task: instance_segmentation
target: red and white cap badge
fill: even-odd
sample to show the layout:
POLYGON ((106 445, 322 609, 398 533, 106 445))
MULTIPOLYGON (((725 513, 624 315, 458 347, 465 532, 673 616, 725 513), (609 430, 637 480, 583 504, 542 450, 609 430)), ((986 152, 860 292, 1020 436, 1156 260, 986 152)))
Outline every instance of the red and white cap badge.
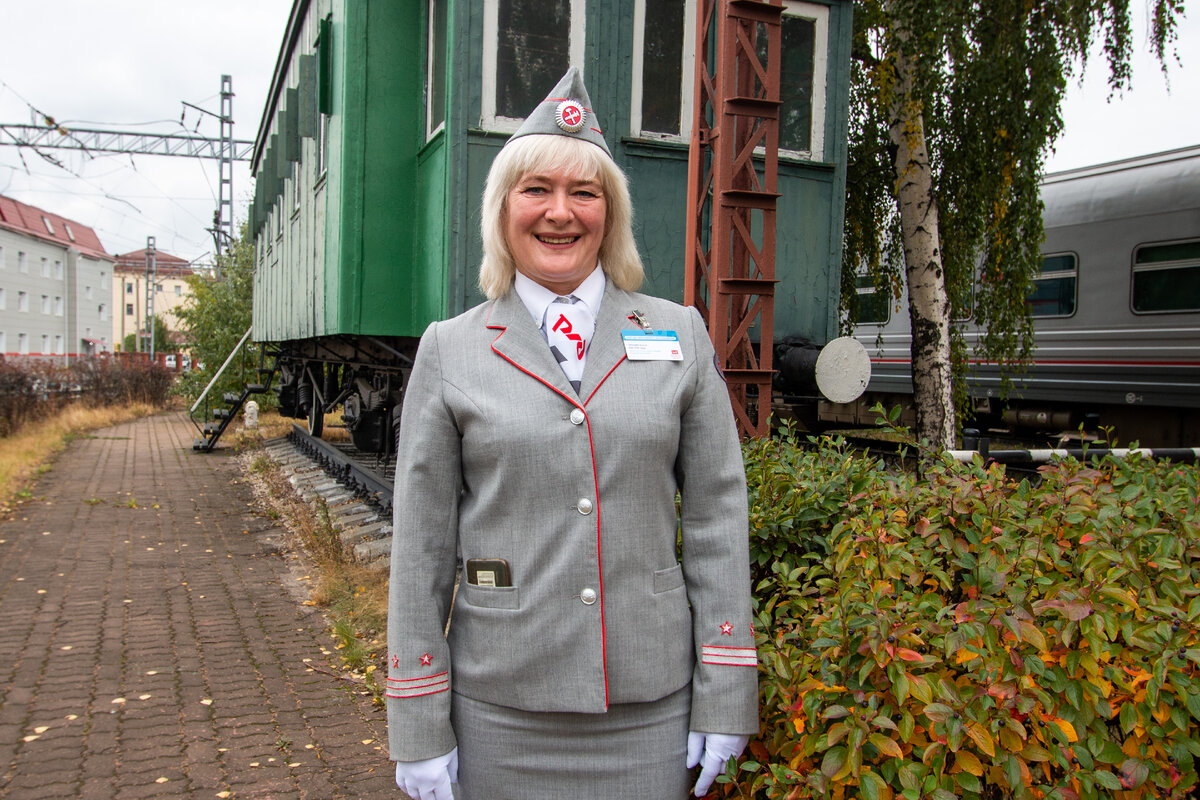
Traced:
POLYGON ((587 112, 583 105, 574 100, 568 99, 558 103, 555 114, 555 121, 559 128, 569 133, 575 133, 585 127, 587 112))

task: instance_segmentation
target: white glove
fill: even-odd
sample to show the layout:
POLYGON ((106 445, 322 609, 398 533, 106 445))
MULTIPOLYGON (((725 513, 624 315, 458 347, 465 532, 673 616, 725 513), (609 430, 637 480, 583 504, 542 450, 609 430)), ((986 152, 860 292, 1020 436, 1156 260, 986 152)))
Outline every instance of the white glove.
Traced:
POLYGON ((749 736, 698 732, 693 731, 688 733, 688 743, 687 768, 691 769, 698 764, 702 764, 702 769, 693 791, 695 797, 703 797, 709 790, 716 777, 723 772, 729 758, 739 756, 749 741, 749 736))
POLYGON ((451 784, 457 783, 458 755, 456 747, 445 755, 421 761, 396 762, 396 785, 414 800, 453 800, 451 784))

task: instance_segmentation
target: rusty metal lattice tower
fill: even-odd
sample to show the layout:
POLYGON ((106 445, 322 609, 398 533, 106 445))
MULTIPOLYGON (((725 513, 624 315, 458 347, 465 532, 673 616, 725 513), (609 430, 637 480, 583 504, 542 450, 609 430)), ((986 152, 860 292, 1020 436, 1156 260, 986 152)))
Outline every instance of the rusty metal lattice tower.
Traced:
POLYGON ((742 436, 767 436, 771 399, 776 212, 778 163, 782 0, 701 0, 697 21, 695 97, 689 161, 687 249, 684 302, 697 307, 705 319, 727 382, 737 425, 742 436), (751 338, 757 333, 758 347, 751 338))

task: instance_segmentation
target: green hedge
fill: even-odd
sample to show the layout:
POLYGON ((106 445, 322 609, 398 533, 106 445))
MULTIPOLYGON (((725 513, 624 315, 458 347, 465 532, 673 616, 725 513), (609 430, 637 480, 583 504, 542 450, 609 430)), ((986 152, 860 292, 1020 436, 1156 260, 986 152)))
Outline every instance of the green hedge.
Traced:
POLYGON ((793 798, 1118 798, 1185 796, 1196 783, 1200 710, 1200 596, 1200 520, 1197 468, 1140 458, 1061 461, 1042 468, 1036 481, 1009 477, 1002 466, 933 460, 920 475, 850 452, 837 440, 801 442, 787 429, 778 438, 746 443, 763 731, 717 791, 726 797, 793 798))

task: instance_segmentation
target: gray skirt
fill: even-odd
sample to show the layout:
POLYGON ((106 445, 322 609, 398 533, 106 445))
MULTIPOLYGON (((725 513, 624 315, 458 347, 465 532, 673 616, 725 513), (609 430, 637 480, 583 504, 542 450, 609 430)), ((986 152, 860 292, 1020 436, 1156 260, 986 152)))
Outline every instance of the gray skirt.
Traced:
POLYGON ((691 685, 653 702, 611 705, 607 713, 529 712, 486 703, 453 693, 451 717, 459 748, 459 782, 454 797, 463 800, 684 800, 690 788, 689 772, 686 768, 686 746, 691 699, 691 685))

